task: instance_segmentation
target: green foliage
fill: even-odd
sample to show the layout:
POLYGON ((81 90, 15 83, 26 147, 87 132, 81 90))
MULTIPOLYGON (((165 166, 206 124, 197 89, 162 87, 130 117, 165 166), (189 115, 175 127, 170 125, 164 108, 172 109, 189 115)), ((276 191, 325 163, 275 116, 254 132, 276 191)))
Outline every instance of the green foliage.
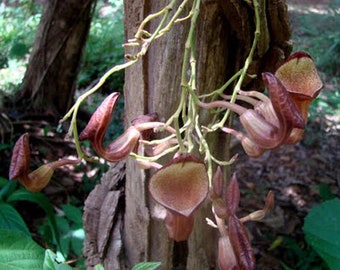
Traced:
POLYGON ((45 252, 45 255, 43 265, 43 270, 71 270, 72 268, 68 265, 64 263, 58 261, 58 257, 57 256, 54 252, 49 249, 48 248, 45 252))
POLYGON ((35 32, 40 19, 41 6, 34 3, 34 1, 22 0, 13 6, 0 6, 0 84, 0 90, 8 92, 12 91, 17 88, 23 78, 27 61, 27 56, 34 41, 35 32))
MULTIPOLYGON (((32 193, 18 186, 16 181, 10 181, 0 177, 0 229, 11 236, 13 232, 18 232, 25 235, 30 238, 31 236, 26 224, 19 213, 14 207, 17 201, 28 201, 36 204, 44 210, 47 220, 41 228, 42 235, 43 235, 45 244, 49 246, 57 246, 59 260, 56 260, 55 254, 47 250, 43 269, 71 269, 68 265, 58 264, 66 259, 72 253, 80 258, 81 254, 85 235, 82 225, 82 210, 78 207, 68 204, 62 205, 62 215, 56 215, 53 207, 47 198, 43 193, 32 193)), ((24 267, 25 268, 12 268, 15 269, 32 269, 24 267)), ((16 256, 20 257, 20 251, 18 251, 16 256)))
POLYGON ((41 270, 43 265, 44 249, 32 240, 30 236, 18 231, 6 230, 0 229, 0 269, 15 270, 21 270, 25 269, 36 270, 41 270))
POLYGON ((14 207, 9 204, 2 202, 0 202, 0 229, 6 229, 14 231, 19 231, 24 233, 28 236, 30 236, 30 233, 24 221, 21 216, 14 207))
POLYGON ((336 198, 335 199, 327 201, 313 208, 309 213, 305 219, 305 223, 303 229, 305 236, 306 240, 315 250, 327 263, 329 267, 333 270, 340 269, 340 252, 339 254, 340 246, 340 199, 336 198))
POLYGON ((314 12, 305 10, 293 18, 297 20, 298 29, 297 34, 293 36, 294 41, 294 50, 300 50, 309 52, 315 59, 319 69, 331 76, 340 76, 340 32, 337 30, 340 23, 340 19, 338 5, 335 0, 323 10, 318 12, 314 12), (318 24, 318 28, 314 26, 318 24))
POLYGON ((26 201, 31 202, 36 204, 43 209, 46 214, 47 218, 47 225, 55 243, 60 251, 62 252, 56 220, 53 207, 47 198, 43 193, 33 193, 26 190, 21 187, 17 188, 17 181, 8 181, 7 179, 1 178, 0 185, 0 215, 7 215, 0 219, 0 228, 6 228, 12 230, 18 230, 23 232, 29 234, 27 227, 25 223, 20 215, 14 207, 16 202, 22 201, 26 201))
POLYGON ((282 259, 286 262, 280 262, 285 270, 328 270, 327 266, 323 263, 321 259, 318 255, 311 247, 307 245, 302 241, 301 242, 291 237, 287 236, 283 237, 284 259, 282 259), (287 264, 293 264, 290 262, 294 262, 292 268, 287 264))
POLYGON ((35 203, 43 209, 46 214, 47 218, 47 223, 48 225, 54 240, 58 248, 63 253, 60 243, 59 235, 57 226, 53 207, 47 198, 43 193, 33 193, 28 191, 24 189, 18 189, 8 196, 7 201, 9 203, 13 203, 19 201, 27 201, 35 203))
MULTIPOLYGON (((36 30, 40 20, 42 9, 42 5, 36 4, 35 1, 21 0, 13 6, 0 6, 0 91, 12 92, 17 89, 21 82, 26 68, 28 57, 34 41, 36 30)), ((111 0, 109 1, 98 1, 92 22, 79 76, 78 81, 80 88, 86 87, 99 77, 112 66, 121 63, 124 58, 124 48, 121 46, 124 41, 123 16, 123 0, 111 0)), ((123 84, 124 76, 123 72, 118 72, 109 79, 104 88, 111 92, 121 90, 123 84)))
POLYGON ((141 262, 143 263, 139 263, 135 265, 132 269, 133 270, 155 270, 162 264, 159 262, 141 262))
MULTIPOLYGON (((82 66, 78 80, 80 88, 88 86, 92 80, 96 80, 108 70, 112 66, 122 63, 124 59, 124 50, 122 46, 124 39, 123 12, 123 0, 116 0, 114 1, 108 1, 108 4, 100 2, 97 5, 91 25, 91 27, 83 59, 82 66)), ((122 90, 123 82, 123 72, 117 72, 111 76, 104 86, 104 91, 109 92, 122 90)))
POLYGON ((319 193, 320 196, 323 201, 331 200, 332 199, 336 198, 336 197, 332 192, 329 185, 322 183, 318 185, 319 193))
MULTIPOLYGON (((56 224, 58 232, 58 236, 60 240, 61 249, 63 252, 65 258, 67 258, 71 255, 81 256, 85 234, 82 224, 82 213, 81 209, 75 206, 68 204, 64 204, 62 207, 62 214, 55 217, 56 219, 56 224)), ((40 228, 41 233, 44 235, 44 239, 48 242, 55 244, 53 241, 54 240, 51 236, 50 231, 48 225, 42 225, 40 228)))

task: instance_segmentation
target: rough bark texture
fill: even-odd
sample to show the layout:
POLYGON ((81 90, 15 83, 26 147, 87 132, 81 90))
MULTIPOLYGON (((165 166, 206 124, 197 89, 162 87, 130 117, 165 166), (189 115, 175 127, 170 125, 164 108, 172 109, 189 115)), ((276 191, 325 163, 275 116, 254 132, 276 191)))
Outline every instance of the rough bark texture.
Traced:
POLYGON ((121 237, 122 219, 122 212, 118 210, 123 208, 124 200, 123 196, 123 191, 125 175, 125 162, 119 162, 112 165, 109 171, 103 176, 102 180, 89 195, 85 203, 83 219, 84 227, 86 234, 83 253, 86 258, 86 263, 87 269, 93 269, 95 265, 102 263, 106 268, 105 269, 116 270, 120 269, 119 255, 121 251, 122 243, 121 237))
MULTIPOLYGON (((148 193, 147 189, 149 173, 139 170, 132 159, 128 159, 126 165, 125 209, 122 239, 122 259, 121 269, 130 269, 137 263, 143 261, 162 261, 161 269, 181 269, 196 270, 217 269, 216 259, 217 255, 217 232, 205 224, 205 217, 211 217, 211 206, 207 201, 196 215, 194 230, 187 242, 175 243, 168 239, 164 224, 164 211, 160 206, 156 205, 148 193)), ((197 60, 197 72, 198 92, 203 93, 208 92, 220 87, 227 79, 242 67, 251 47, 255 29, 253 8, 244 1, 223 0, 217 1, 205 0, 201 5, 199 21, 196 32, 197 60)), ((127 125, 139 114, 157 112, 163 122, 171 115, 177 107, 180 94, 180 75, 186 36, 188 32, 189 21, 175 25, 173 29, 164 37, 152 44, 147 55, 135 65, 126 70, 125 94, 126 121, 127 125)), ((284 1, 261 1, 261 15, 262 19, 260 40, 250 70, 251 74, 260 74, 263 70, 270 71, 276 69, 277 64, 281 62, 290 52, 288 41, 290 34, 286 7, 284 1)), ((126 38, 132 38, 136 32, 138 25, 148 14, 158 11, 168 3, 164 0, 155 1, 125 0, 125 20, 126 38)), ((228 150, 225 144, 225 135, 216 134, 209 138, 209 143, 219 158, 228 158, 228 150)), ((261 85, 260 80, 252 79, 247 79, 244 89, 256 88, 261 85)), ((148 29, 152 32, 155 28, 155 24, 151 23, 148 29)), ((189 10, 184 10, 183 17, 187 14, 189 10)), ((209 121, 209 115, 204 115, 205 118, 209 121)))
POLYGON ((56 113, 58 117, 66 112, 73 100, 76 79, 84 46, 85 45, 90 25, 92 12, 95 0, 81 0, 61 1, 54 0, 45 2, 44 12, 39 25, 29 63, 23 82, 21 90, 21 97, 29 103, 30 108, 40 112, 56 113))

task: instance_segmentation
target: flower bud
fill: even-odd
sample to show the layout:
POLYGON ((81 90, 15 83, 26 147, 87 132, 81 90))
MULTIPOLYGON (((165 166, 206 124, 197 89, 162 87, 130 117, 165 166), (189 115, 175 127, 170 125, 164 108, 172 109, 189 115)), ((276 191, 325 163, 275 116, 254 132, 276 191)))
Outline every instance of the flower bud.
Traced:
POLYGON ((14 146, 12 155, 11 160, 9 174, 9 179, 15 179, 24 175, 27 175, 29 170, 30 158, 29 141, 29 137, 28 133, 25 133, 18 139, 14 146))
POLYGON ((223 193, 223 188, 224 182, 222 170, 220 166, 218 166, 213 176, 212 190, 210 195, 211 199, 221 198, 223 193))
POLYGON ((248 215, 249 216, 249 220, 254 221, 260 221, 265 217, 266 213, 265 211, 261 209, 262 210, 258 210, 253 212, 248 215))
POLYGON ((234 135, 237 139, 241 141, 241 144, 244 150, 248 156, 253 157, 258 157, 262 155, 265 151, 266 150, 262 148, 254 142, 244 135, 242 133, 230 128, 224 127, 220 129, 227 133, 234 135))
POLYGON ((240 268, 241 269, 245 269, 250 270, 255 269, 255 259, 254 254, 251 247, 247 233, 244 226, 241 222, 235 215, 231 215, 228 219, 228 234, 230 238, 230 241, 234 251, 236 259, 240 268))
POLYGON ((125 158, 129 155, 129 153, 133 151, 140 137, 140 133, 135 127, 131 126, 121 135, 113 141, 105 148, 103 152, 101 152, 101 156, 108 161, 113 162, 115 162, 121 160, 125 158))
POLYGON ((221 198, 217 198, 212 201, 212 204, 214 212, 219 218, 224 219, 228 217, 229 213, 228 209, 227 209, 225 201, 221 198))
POLYGON ((238 182, 236 178, 236 174, 234 173, 229 183, 228 184, 226 192, 226 202, 229 213, 229 214, 234 215, 239 205, 240 197, 240 192, 238 182))
POLYGON ((278 132, 278 128, 270 123, 254 110, 248 110, 240 116, 240 121, 242 125, 245 129, 250 139, 254 142, 260 147, 266 149, 270 149, 276 147, 280 143, 276 139, 278 132))

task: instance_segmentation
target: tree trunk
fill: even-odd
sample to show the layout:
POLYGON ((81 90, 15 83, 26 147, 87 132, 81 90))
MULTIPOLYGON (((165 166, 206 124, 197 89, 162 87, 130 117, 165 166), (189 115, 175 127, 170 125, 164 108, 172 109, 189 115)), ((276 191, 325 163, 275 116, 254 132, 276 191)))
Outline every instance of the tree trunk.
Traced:
MULTIPOLYGON (((133 159, 128 159, 126 165, 125 204, 125 210, 122 233, 122 240, 121 269, 131 269, 136 263, 144 261, 161 261, 161 269, 193 269, 197 270, 216 269, 218 232, 206 224, 205 217, 211 217, 211 205, 207 201, 195 216, 195 222, 194 229, 188 241, 177 243, 169 239, 164 224, 164 211, 150 197, 147 186, 150 172, 138 169, 133 159)), ((232 75, 242 67, 251 47, 255 29, 254 20, 254 9, 245 1, 209 1, 202 1, 196 33, 197 61, 197 89, 201 94, 212 91, 218 88, 232 75)), ((189 22, 175 24, 171 31, 151 45, 147 54, 141 61, 126 70, 124 94, 125 98, 126 120, 127 126, 137 115, 158 112, 161 121, 165 121, 177 109, 181 88, 181 70, 182 60, 189 22)), ((277 66, 290 52, 289 40, 290 34, 287 11, 284 1, 261 1, 261 16, 262 20, 260 40, 249 70, 249 74, 259 74, 263 71, 274 71, 277 66)), ((125 0, 125 19, 126 39, 133 38, 141 21, 149 14, 161 9, 169 2, 164 0, 155 1, 125 0)), ((217 157, 227 159, 229 154, 225 135, 217 134, 209 137, 209 144, 217 157)), ((256 79, 247 79, 243 85, 243 89, 258 89, 261 85, 261 81, 256 79)), ((156 26, 152 21, 148 28, 152 33, 156 26)), ((108 258, 116 255, 106 253, 104 257, 108 258)), ((208 123, 210 115, 202 116, 208 123)), ((188 13, 188 9, 183 11, 183 18, 188 13)))
POLYGON ((38 28, 32 53, 31 54, 29 64, 22 85, 19 99, 24 101, 26 112, 27 107, 35 111, 39 112, 56 114, 58 117, 64 114, 68 109, 72 103, 75 89, 76 78, 78 73, 82 54, 86 41, 90 26, 92 11, 96 0, 80 0, 62 1, 52 0, 50 1, 45 1, 44 11, 38 28))

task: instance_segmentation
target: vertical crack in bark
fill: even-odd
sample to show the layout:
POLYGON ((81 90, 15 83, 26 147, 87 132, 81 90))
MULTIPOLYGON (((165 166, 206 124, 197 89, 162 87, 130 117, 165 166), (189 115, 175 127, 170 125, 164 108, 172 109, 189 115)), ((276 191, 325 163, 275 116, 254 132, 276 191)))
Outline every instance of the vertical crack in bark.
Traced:
POLYGON ((174 242, 173 249, 172 268, 174 270, 185 270, 187 266, 188 252, 189 252, 188 247, 188 242, 186 241, 183 241, 179 242, 174 242))

